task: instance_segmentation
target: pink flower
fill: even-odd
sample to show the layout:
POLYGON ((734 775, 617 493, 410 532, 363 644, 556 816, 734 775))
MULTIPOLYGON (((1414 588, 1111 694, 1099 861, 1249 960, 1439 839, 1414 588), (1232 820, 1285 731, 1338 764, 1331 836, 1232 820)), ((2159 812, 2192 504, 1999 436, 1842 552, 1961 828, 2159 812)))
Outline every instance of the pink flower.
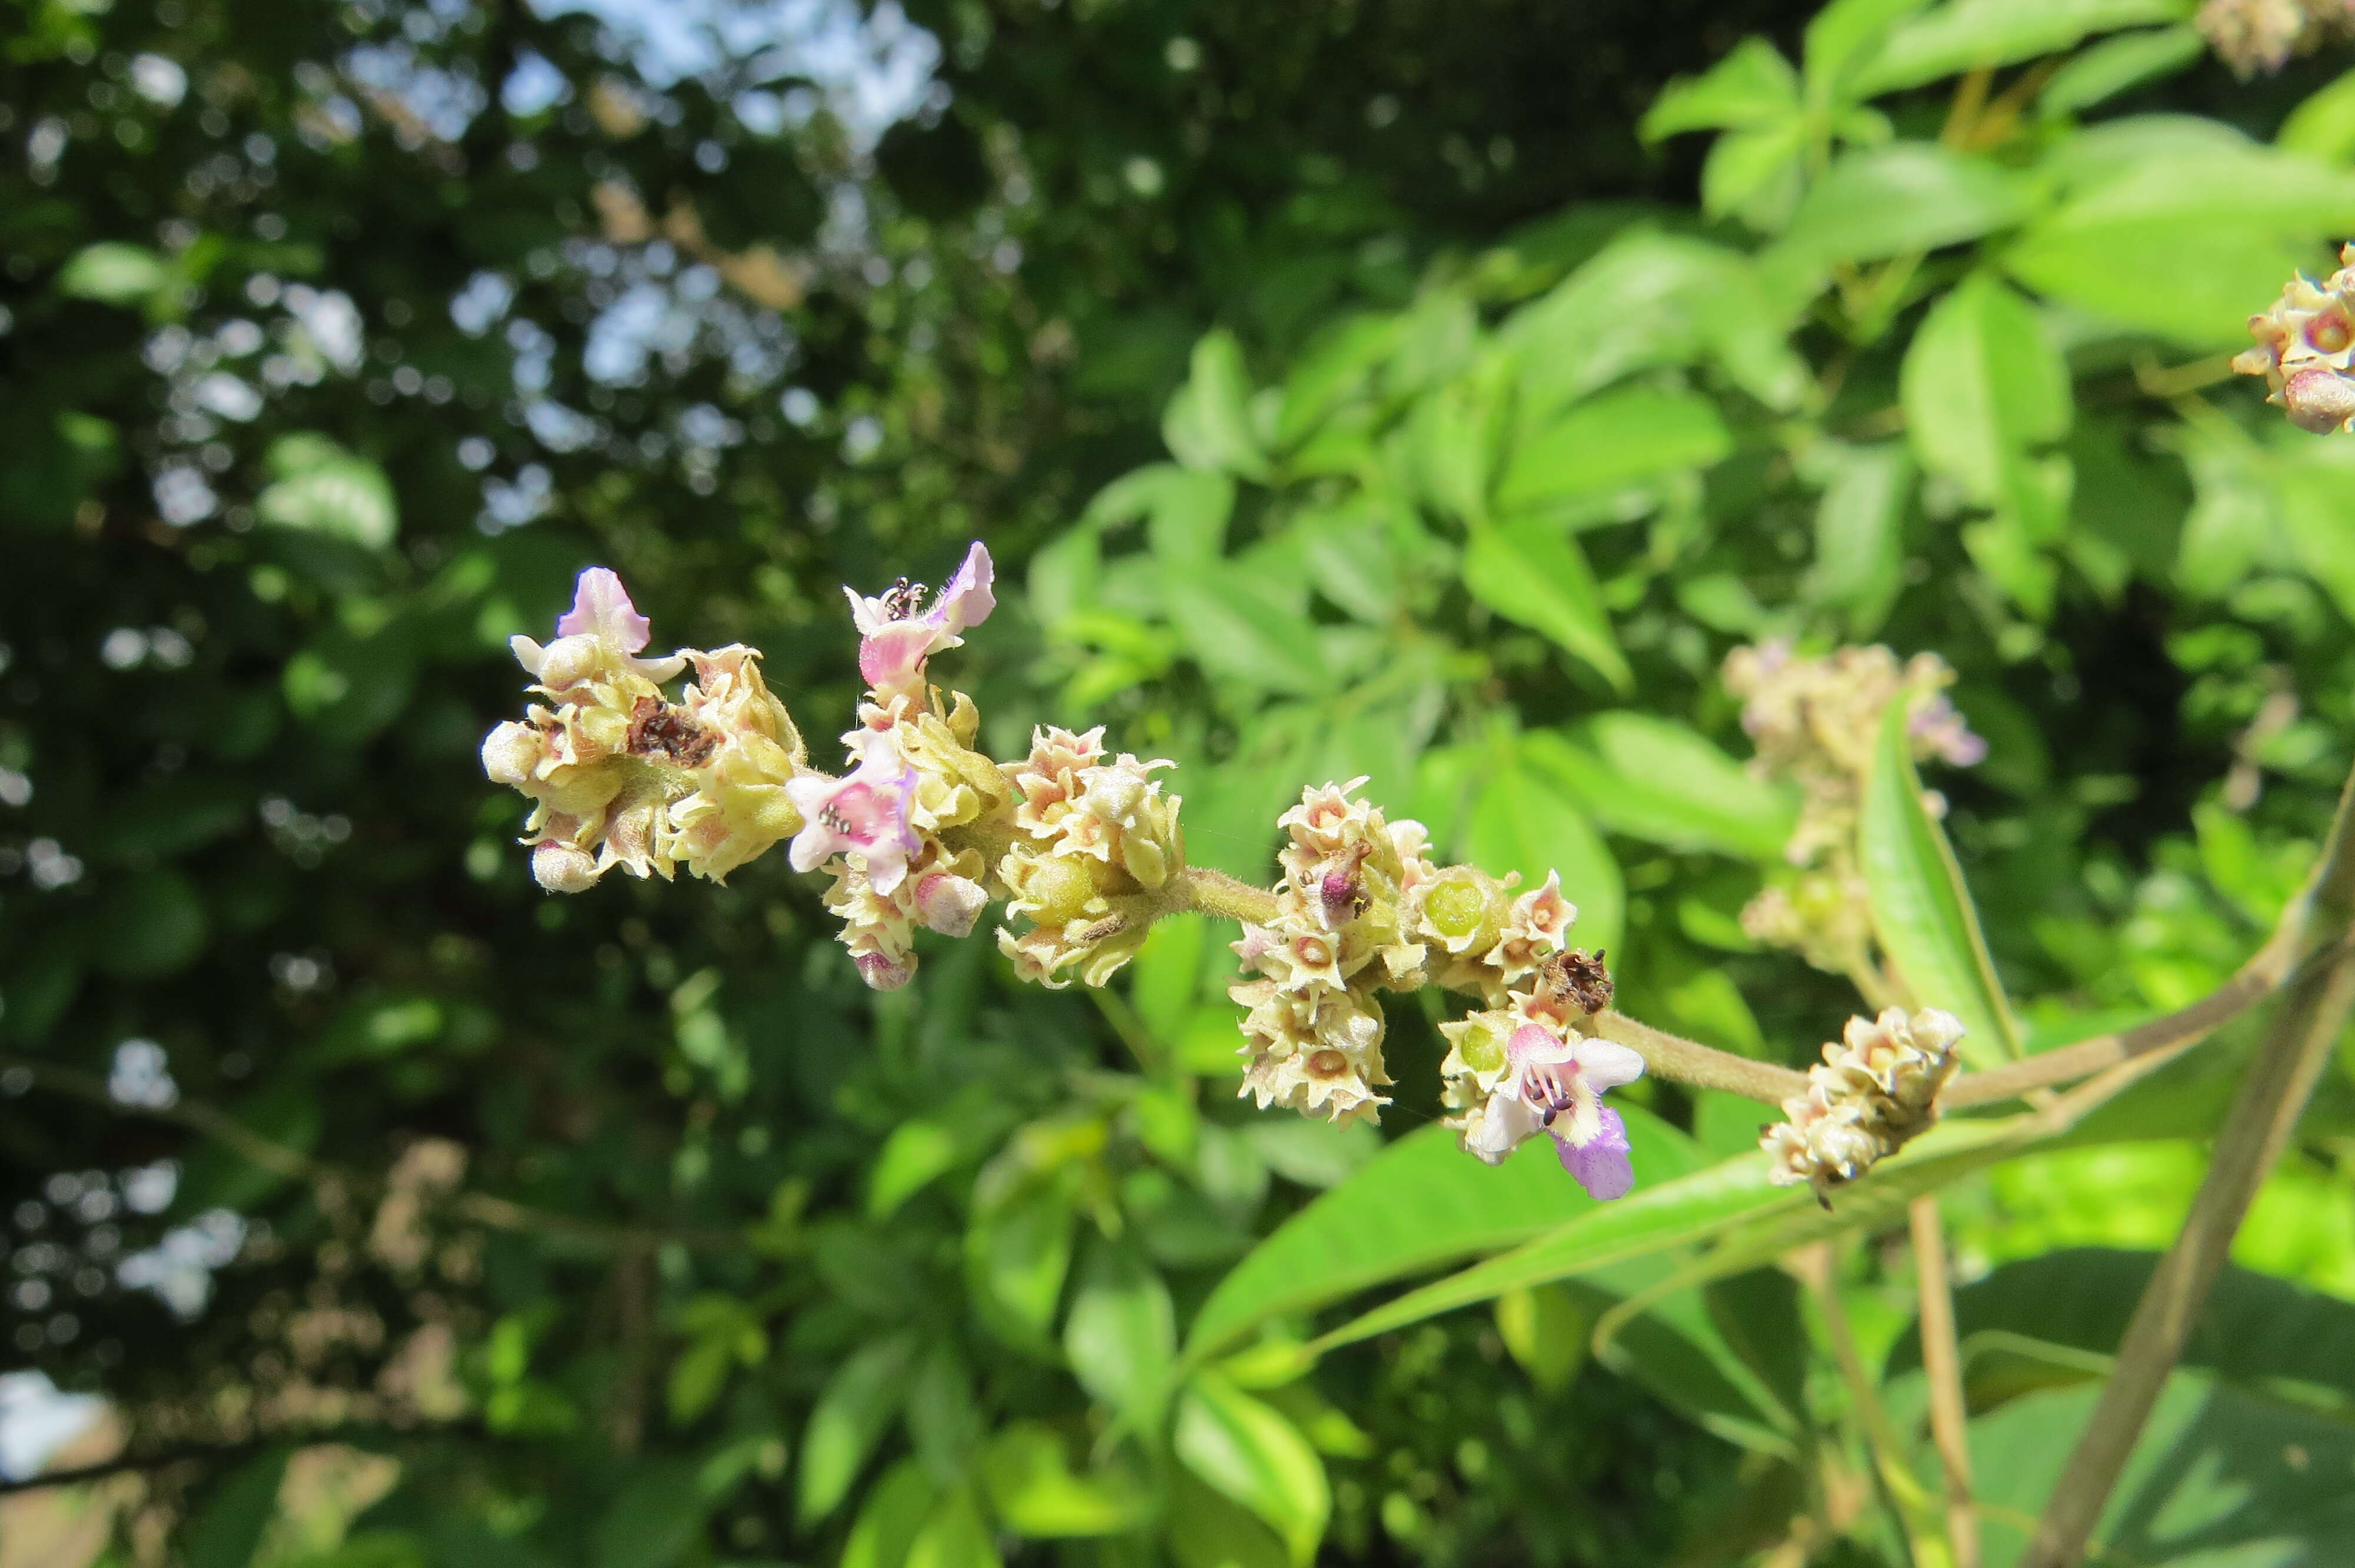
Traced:
POLYGON ((674 677, 686 666, 682 656, 649 661, 633 657, 649 645, 651 622, 639 614, 617 575, 606 567, 589 567, 579 576, 573 605, 556 623, 557 641, 546 647, 520 633, 510 640, 510 648, 527 673, 552 688, 560 689, 590 677, 604 665, 616 664, 658 683, 674 677))
POLYGON ((909 821, 909 809, 916 776, 887 736, 874 735, 865 740, 860 763, 845 778, 830 780, 812 774, 797 777, 785 783, 789 798, 803 813, 805 824, 790 843, 789 860, 794 871, 808 872, 837 853, 857 854, 869 883, 877 894, 890 895, 905 877, 909 858, 922 851, 922 841, 909 821))
POLYGON ((909 690, 921 684, 925 661, 932 652, 963 645, 959 633, 986 619, 995 608, 992 561, 985 546, 975 541, 955 576, 934 597, 929 609, 917 610, 924 590, 902 586, 875 599, 863 598, 846 587, 855 622, 862 639, 859 658, 862 677, 879 693, 909 690))
POLYGON ((1473 1152, 1495 1160, 1540 1130, 1553 1137, 1561 1163, 1592 1196, 1604 1201, 1625 1195, 1635 1181, 1624 1120, 1601 1102, 1604 1092, 1634 1081, 1645 1070, 1642 1057, 1624 1045, 1592 1038, 1563 1039, 1539 1024, 1526 1023, 1515 1032, 1507 1046, 1508 1074, 1492 1093, 1472 1145, 1473 1152))

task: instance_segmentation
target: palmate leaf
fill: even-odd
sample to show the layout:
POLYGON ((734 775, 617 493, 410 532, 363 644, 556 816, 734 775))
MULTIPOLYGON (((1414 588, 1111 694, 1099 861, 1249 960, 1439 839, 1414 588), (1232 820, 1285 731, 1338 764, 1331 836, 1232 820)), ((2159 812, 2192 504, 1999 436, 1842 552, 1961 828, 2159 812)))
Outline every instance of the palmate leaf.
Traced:
POLYGON ((1902 703, 1891 703, 1886 712, 1874 766, 1868 782, 1859 829, 1861 858, 1876 936, 1916 1007, 1938 1007, 1960 1019, 1982 1056, 1993 1049, 2013 1059, 2023 1054, 2020 1033, 1986 947, 1977 914, 1945 833, 1923 804, 1922 786, 1912 758, 1909 714, 1902 703))

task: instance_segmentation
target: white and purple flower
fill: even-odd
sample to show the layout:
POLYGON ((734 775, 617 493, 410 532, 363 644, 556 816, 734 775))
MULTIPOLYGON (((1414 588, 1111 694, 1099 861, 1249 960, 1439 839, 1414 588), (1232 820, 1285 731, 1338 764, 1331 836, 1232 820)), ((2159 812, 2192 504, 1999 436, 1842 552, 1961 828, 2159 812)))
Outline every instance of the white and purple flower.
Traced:
POLYGON ((865 738, 858 767, 838 780, 805 774, 785 783, 789 797, 804 816, 805 825, 791 842, 788 860, 794 870, 808 873, 837 853, 855 854, 875 892, 889 895, 904 879, 910 859, 922 852, 922 841, 909 820, 916 774, 887 735, 877 733, 865 738))
POLYGON ((552 690, 562 690, 609 669, 625 669, 657 683, 671 679, 686 667, 683 655, 651 661, 634 657, 649 645, 651 621, 638 612, 617 575, 606 567, 587 567, 579 577, 572 606, 556 623, 556 641, 544 647, 531 638, 518 634, 510 639, 511 651, 528 673, 552 690))
POLYGON ((913 690, 921 685, 925 662, 932 652, 963 645, 959 633, 985 620, 995 609, 993 564, 986 546, 976 540, 954 577, 932 599, 929 609, 919 609, 924 590, 900 586, 877 598, 863 598, 846 586, 857 630, 861 633, 859 662, 862 676, 876 692, 886 694, 913 690))
POLYGON ((1576 1037, 1566 1040, 1537 1023, 1524 1023, 1507 1044, 1508 1073, 1495 1086, 1475 1127, 1466 1130, 1466 1148, 1487 1162, 1498 1162, 1519 1143, 1543 1130, 1554 1139, 1561 1163, 1591 1196, 1603 1201, 1623 1197, 1635 1183, 1624 1119, 1602 1102, 1603 1093, 1636 1080, 1645 1069, 1642 1057, 1625 1046, 1598 1039, 1576 1037))

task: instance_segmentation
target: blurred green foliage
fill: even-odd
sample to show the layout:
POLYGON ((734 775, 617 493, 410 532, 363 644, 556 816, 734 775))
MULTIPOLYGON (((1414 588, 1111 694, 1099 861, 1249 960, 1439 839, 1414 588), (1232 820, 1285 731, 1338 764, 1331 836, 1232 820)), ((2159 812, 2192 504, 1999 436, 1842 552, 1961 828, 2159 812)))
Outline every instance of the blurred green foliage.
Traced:
MULTIPOLYGON (((1989 759, 1932 779, 2030 1050, 2185 1003, 2231 973, 2298 885, 2355 732, 2355 539, 2339 505, 2347 449, 2287 429, 2209 357, 2355 217, 2348 90, 2321 66, 2248 89, 2202 63, 2175 1, 1529 7, 965 3, 834 17, 872 51, 938 43, 932 85, 883 116, 774 10, 724 9, 685 67, 621 25, 501 5, 15 0, 0 15, 0 1082, 13 1269, 0 1324, 18 1361, 121 1404, 155 1526, 119 1518, 112 1561, 359 1568, 553 1563, 975 1568, 1008 1557, 1188 1567, 1531 1555, 1548 1563, 1907 1561, 1880 1510, 1821 1317, 1768 1268, 1674 1287, 1698 1254, 1645 1241, 1605 1257, 1593 1206, 1531 1159, 1487 1172, 1433 1132, 1436 1013, 1393 1008, 1391 1141, 1241 1111, 1224 933, 1171 919, 1112 993, 1021 992, 984 942, 940 946, 910 991, 870 996, 779 856, 716 888, 618 884, 574 902, 540 896, 472 749, 519 686, 505 638, 546 632, 581 564, 615 566, 673 641, 749 641, 814 736, 857 692, 837 585, 933 573, 979 535, 1024 588, 957 659, 1003 755, 1039 720, 1110 724, 1121 747, 1177 758, 1196 861, 1263 873, 1275 814, 1303 783, 1348 777, 1492 872, 1560 869, 1632 1012, 1747 1054, 1801 1063, 1854 1004, 1839 981, 1751 948, 1735 916, 1776 862, 1791 803, 1746 777, 1723 653, 1774 635, 1940 652, 1989 759), (1455 1287, 1494 1311, 1430 1318, 1410 1299, 1364 1342, 1307 1353, 1320 1308, 1527 1244, 1578 1261, 1455 1287), (334 1441, 400 1461, 338 1543, 272 1529, 293 1448, 334 1441)), ((2074 1136, 1949 1190, 1990 1506, 2032 1513, 2149 1262, 2179 1221, 2237 1057, 2228 1038, 2074 1136)), ((2107 1532, 2153 1563, 2274 1539, 2332 1561, 2350 1526, 2295 1480, 2344 1470, 2355 1091, 2336 1075, 2253 1220, 2218 1312, 2254 1326, 2194 1355, 2107 1532)), ((1849 1319, 1909 1437, 1923 1406, 1902 1245, 1865 1210, 1841 1276, 1849 1319)), ((1754 1142, 1759 1107, 1646 1083, 1628 1116, 1641 1181, 1665 1192, 1754 1142)))

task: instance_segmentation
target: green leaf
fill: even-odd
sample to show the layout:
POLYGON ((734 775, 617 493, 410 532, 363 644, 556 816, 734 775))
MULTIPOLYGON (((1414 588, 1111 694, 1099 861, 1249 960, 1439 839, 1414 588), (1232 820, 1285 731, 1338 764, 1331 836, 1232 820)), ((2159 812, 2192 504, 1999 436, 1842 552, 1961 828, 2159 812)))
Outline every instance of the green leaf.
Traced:
POLYGON ((316 433, 295 433, 274 441, 266 461, 278 478, 255 500, 257 520, 272 526, 319 534, 370 550, 381 550, 392 543, 399 530, 398 506, 390 482, 378 465, 350 453, 316 433))
POLYGON ((888 1470, 869 1490, 845 1544, 837 1568, 902 1568, 936 1494, 931 1478, 914 1459, 903 1459, 888 1470))
POLYGON ((2044 334, 2034 309, 2012 291, 1985 273, 1974 273, 1933 309, 1909 346, 1900 378, 1910 440, 1925 469, 1955 480, 1971 500, 2018 524, 2027 540, 2056 538, 2065 526, 2066 486, 2030 449, 2061 439, 2069 429, 2073 409, 2068 366, 2044 334))
POLYGON ((1590 949, 1617 947, 1625 909, 1624 883, 1618 865, 1574 800, 1544 775, 1515 759, 1497 768, 1487 781, 1475 806, 1466 838, 1468 858, 1496 876, 1518 872, 1526 887, 1540 885, 1550 872, 1560 872, 1563 892, 1579 909, 1573 940, 1590 949))
POLYGON ((1915 471, 1904 445, 1893 441, 1857 447, 1828 440, 1808 450, 1806 473, 1825 485, 1815 519, 1816 556, 1803 591, 1812 602, 1847 609, 1849 634, 1859 639, 1871 635, 1883 623, 1902 588, 1904 561, 1903 526, 1915 471))
POLYGON ((1295 363, 1284 386, 1283 407, 1276 431, 1277 445, 1288 450, 1309 434, 1337 407, 1358 397, 1370 383, 1374 373, 1396 347, 1401 335, 1403 317, 1363 314, 1349 317, 1324 332, 1295 363))
POLYGON ((968 1485, 953 1489, 939 1499, 909 1545, 904 1568, 1002 1568, 1002 1561, 972 1487, 968 1485))
POLYGON ((1524 756, 1572 794, 1603 825, 1611 831, 1676 847, 1708 849, 1753 860, 1778 857, 1793 826, 1796 808, 1786 789, 1753 777, 1747 768, 1684 725, 1629 710, 1595 715, 1576 727, 1574 746, 1548 731, 1531 732, 1521 738, 1524 756))
MULTIPOLYGON (((1957 1179, 2009 1154, 2022 1135, 2008 1123, 1954 1121, 1935 1128, 1877 1167, 1871 1177, 1848 1189, 1835 1210, 1821 1210, 1804 1190, 1771 1184, 1764 1153, 1751 1153, 1700 1171, 1678 1171, 1664 1181, 1652 1174, 1640 1150, 1636 1155, 1639 1188, 1626 1198, 1593 1205, 1543 1235, 1355 1317, 1314 1341, 1319 1352, 1498 1297, 1502 1292, 1585 1276, 1714 1238, 1725 1238, 1702 1261, 1679 1271, 1680 1282, 1691 1287, 1766 1263, 1792 1247, 1835 1234, 1881 1224, 1913 1196, 1957 1179)), ((1634 1143, 1639 1112, 1622 1107, 1634 1143)))
POLYGON ((1195 570, 1171 573, 1161 584, 1168 618, 1206 673, 1259 690, 1305 694, 1321 691, 1327 678, 1322 648, 1308 620, 1292 611, 1246 570, 1222 563, 1195 570))
POLYGON ((992 1440, 982 1463, 990 1501, 997 1518, 1017 1533, 1036 1539, 1097 1537, 1125 1532, 1151 1517, 1151 1499, 1133 1478, 1117 1473, 1082 1476, 1073 1471, 1062 1435, 1041 1422, 1024 1421, 1007 1426, 992 1440))
POLYGON ((1854 83, 1860 68, 1869 67, 1878 49, 1893 27, 1923 8, 1929 0, 1830 0, 1806 24, 1803 53, 1807 101, 1821 114, 1859 97, 1854 83))
POLYGON ((1607 394, 1574 406, 1561 417, 1518 436, 1497 486, 1497 503, 1500 511, 1524 510, 1557 498, 1614 490, 1669 471, 1709 467, 1732 451, 1732 439, 1712 401, 1696 395, 1633 388, 1607 394))
POLYGON ((184 1546, 186 1568, 248 1568, 278 1510, 278 1500, 290 1457, 288 1448, 274 1446, 230 1472, 210 1494, 188 1528, 184 1546))
MULTIPOLYGON (((1188 1361, 1205 1360, 1271 1319, 1305 1313, 1374 1286, 1470 1256, 1515 1245, 1599 1206, 1567 1179, 1550 1158, 1516 1159, 1492 1168, 1463 1154, 1451 1130, 1429 1126, 1398 1139, 1362 1170, 1286 1221, 1221 1279, 1191 1323, 1187 1348, 1188 1361)), ((1700 1158, 1685 1136, 1639 1107, 1622 1107, 1636 1169, 1646 1181, 1695 1170, 1700 1158)))
POLYGON ((1495 1301, 1495 1318, 1499 1336, 1511 1354, 1540 1389, 1554 1393, 1567 1386, 1585 1362, 1594 1315, 1580 1294, 1558 1284, 1503 1291, 1495 1301))
POLYGON ((2250 143, 2211 122, 2151 117, 2107 123, 2056 151, 2055 164, 2071 180, 2070 198, 2028 228, 2000 256, 2007 271, 2033 289, 2122 325, 2152 331, 2193 349, 2207 351, 2246 343, 2245 321, 2252 306, 2275 297, 2287 273, 2323 260, 2316 240, 2355 229, 2355 174, 2250 143), (2119 271, 2120 256, 2135 257, 2130 283, 2119 271))
POLYGON ((1000 1204, 975 1213, 965 1237, 966 1276, 975 1307, 994 1330, 1008 1343, 1041 1355, 1052 1355, 1052 1341, 1049 1332, 1071 1263, 1074 1213, 1070 1197, 1055 1183, 1042 1183, 1000 1204))
POLYGON ((1503 324, 1498 341, 1518 357, 1524 417, 1539 417, 1639 368, 1689 363, 1706 344, 1702 302, 1728 270, 1731 254, 1696 241, 1641 230, 1614 241, 1546 295, 1518 311, 1503 324))
POLYGON ((1805 156, 1809 143, 1806 120, 1796 117, 1786 124, 1722 132, 1711 145, 1702 170, 1701 193, 1703 216, 1714 219, 1736 216, 1760 233, 1778 233, 1787 226, 1805 189, 1805 156))
POLYGON ((1235 482, 1224 473, 1202 471, 1168 463, 1156 463, 1135 470, 1109 484, 1092 500, 1082 518, 1083 526, 1108 531, 1141 518, 1146 522, 1148 541, 1156 556, 1170 565, 1217 561, 1224 552, 1226 527, 1235 501, 1235 482))
POLYGON ((71 256, 60 269, 54 282, 62 295, 117 305, 134 305, 145 302, 173 282, 173 270, 160 255, 144 247, 109 240, 87 247, 71 256))
MULTIPOLYGON (((2255 1393, 2292 1400, 2310 1407, 2355 1414, 2355 1304, 2273 1276, 2229 1266, 2218 1276, 2184 1349, 2182 1367, 2211 1373, 2255 1393)), ((1978 1349, 2029 1340, 2092 1356, 2091 1373, 2098 1376, 2117 1347, 2159 1257, 2155 1252, 2083 1246, 2011 1262, 1955 1292, 1956 1327, 1975 1408, 1988 1408, 2007 1393, 1980 1383, 1978 1349)), ((1910 1328, 1891 1350, 1886 1375, 1892 1378, 1920 1368, 1919 1330, 1910 1328)))
POLYGON ((1252 390, 1239 343, 1232 334, 1221 328, 1203 336, 1193 348, 1189 378, 1172 397, 1163 418, 1163 437, 1173 456, 1187 468, 1263 480, 1269 464, 1257 435, 1252 410, 1252 390))
MULTIPOLYGON (((2355 1560, 2355 1511, 2341 1478, 2355 1469, 2355 1435, 2344 1422, 2302 1412, 2190 1373, 2178 1372, 2165 1388, 2103 1513, 2088 1560, 2199 1568, 2339 1563, 2355 1560)), ((2097 1386, 2046 1392, 2014 1400, 1968 1425, 1974 1494, 1981 1506, 1987 1568, 2009 1568, 2019 1560, 2030 1532, 2100 1395, 2097 1386)))
POLYGON ((2308 157, 2324 164, 2344 165, 2355 157, 2355 69, 2338 77, 2303 101, 2282 123, 2274 139, 2275 147, 2308 157))
POLYGON ((839 1505, 902 1403, 916 1345, 909 1336, 901 1335, 865 1346, 844 1361, 827 1383, 812 1413, 803 1439, 797 1507, 799 1519, 806 1525, 824 1520, 839 1505))
MULTIPOLYGON (((2082 112, 2123 92, 2177 73, 2195 63, 2206 50, 2205 39, 2196 26, 2180 25, 2120 35, 2105 40, 2072 59, 2053 75, 2038 97, 2039 111, 2049 119, 2082 112)), ((2287 147, 2287 125, 2279 140, 2287 147)))
POLYGON ((1416 497, 1436 512, 1473 524, 1487 519, 1487 497, 1503 436, 1504 417, 1508 405, 1507 362, 1491 356, 1462 375, 1425 392, 1414 404, 1398 438, 1403 470, 1416 497))
POLYGON ((1158 1274, 1126 1244, 1097 1238, 1092 1242, 1081 1271, 1064 1331, 1064 1348, 1074 1374, 1092 1395, 1118 1412, 1137 1430, 1156 1430, 1176 1359, 1175 1312, 1167 1287, 1158 1274))
POLYGON ((1906 704, 1895 700, 1887 707, 1860 815, 1859 851, 1876 936, 1915 1006, 1942 1008, 1960 1020, 1968 1033, 1965 1050, 1984 1063, 1989 1051, 2012 1059, 2023 1054, 2019 1030, 1986 947, 1977 913, 1942 827, 1923 804, 1922 785, 1913 764, 1906 704))
POLYGON ((946 1481, 967 1473, 984 1440, 985 1422, 975 1394, 972 1372, 952 1338, 935 1338, 908 1389, 905 1405, 907 1428, 918 1457, 935 1477, 946 1481))
POLYGON ((1256 1517, 1181 1469, 1175 1477, 1169 1503, 1163 1509, 1163 1531, 1171 1554, 1180 1568, 1287 1568, 1289 1559, 1285 1545, 1256 1517))
POLYGON ((1903 143, 1850 154, 1836 164, 1803 197, 1777 244, 1789 264, 1817 267, 1926 251, 1977 238, 2021 220, 2029 209, 2031 193, 2022 177, 1988 160, 1956 154, 1931 143, 1903 143))
POLYGON ((2187 0, 1955 0, 1895 27, 1866 64, 1854 85, 1858 94, 1868 97, 1914 87, 1978 67, 1997 68, 2067 49, 2090 35, 2135 26, 2187 20, 2192 8, 2187 0))
POLYGON ((692 1459, 672 1458, 637 1467, 606 1508, 596 1527, 594 1568, 667 1568, 680 1560, 699 1537, 709 1503, 696 1484, 698 1466, 692 1459))
POLYGON ((1541 519, 1476 529, 1461 563, 1464 583, 1476 599, 1497 613, 1546 635, 1623 693, 1632 689, 1634 676, 1619 647, 1583 553, 1557 525, 1541 519))
POLYGON ((1687 132, 1704 129, 1755 130, 1797 118, 1801 107, 1798 74, 1779 51, 1764 38, 1746 37, 1700 78, 1671 79, 1640 122, 1639 136, 1649 143, 1687 132))
POLYGON ((1180 1395, 1173 1435, 1173 1451, 1193 1474, 1269 1524, 1284 1542, 1295 1565, 1311 1562, 1330 1515, 1331 1497, 1323 1463, 1301 1432, 1267 1404, 1241 1392, 1214 1371, 1198 1371, 1180 1395))

